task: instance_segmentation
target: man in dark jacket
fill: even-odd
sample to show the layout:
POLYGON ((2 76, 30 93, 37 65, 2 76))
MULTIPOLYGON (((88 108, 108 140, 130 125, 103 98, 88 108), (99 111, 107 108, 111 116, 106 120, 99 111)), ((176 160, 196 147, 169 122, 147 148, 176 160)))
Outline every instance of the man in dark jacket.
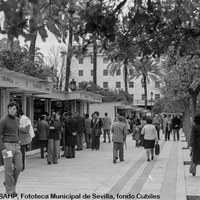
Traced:
POLYGON ((83 150, 83 135, 85 127, 85 119, 81 116, 80 116, 79 112, 77 112, 75 118, 75 119, 77 123, 77 149, 75 150, 83 150))
POLYGON ((70 111, 67 115, 68 118, 66 119, 65 124, 65 144, 67 147, 65 148, 69 150, 68 151, 66 157, 67 158, 75 158, 75 145, 77 145, 77 124, 76 120, 72 118, 72 114, 70 111))
POLYGON ((173 132, 174 142, 176 139, 176 134, 177 136, 177 140, 179 140, 179 131, 181 126, 181 122, 180 118, 176 115, 175 116, 172 120, 172 126, 173 132))

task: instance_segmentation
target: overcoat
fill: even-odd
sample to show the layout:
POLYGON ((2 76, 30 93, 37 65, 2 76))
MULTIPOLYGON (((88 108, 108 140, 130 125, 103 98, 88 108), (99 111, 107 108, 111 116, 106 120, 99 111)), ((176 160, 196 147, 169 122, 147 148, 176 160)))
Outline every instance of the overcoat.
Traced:
POLYGON ((198 125, 194 124, 192 127, 190 142, 190 146, 192 147, 192 161, 194 164, 198 164, 199 166, 200 162, 200 125, 198 125))
POLYGON ((77 133, 77 123, 75 119, 71 117, 70 116, 67 120, 66 118, 65 125, 65 144, 68 146, 72 146, 77 145, 77 135, 76 136, 72 135, 75 131, 77 133))
POLYGON ((40 121, 39 121, 37 125, 37 129, 39 136, 39 140, 48 140, 49 130, 49 126, 47 121, 43 120, 42 120, 40 121))

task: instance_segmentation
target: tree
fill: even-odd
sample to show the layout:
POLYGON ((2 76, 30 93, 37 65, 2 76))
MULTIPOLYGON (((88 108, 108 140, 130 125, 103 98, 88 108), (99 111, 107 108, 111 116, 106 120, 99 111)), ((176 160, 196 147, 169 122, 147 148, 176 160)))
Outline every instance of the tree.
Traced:
POLYGON ((147 83, 150 83, 150 81, 160 81, 161 73, 161 68, 159 65, 159 61, 158 61, 147 56, 143 56, 145 57, 135 59, 134 63, 133 64, 133 72, 131 76, 130 75, 129 80, 136 79, 137 79, 140 77, 142 77, 142 81, 144 89, 145 99, 145 108, 147 108, 147 83))

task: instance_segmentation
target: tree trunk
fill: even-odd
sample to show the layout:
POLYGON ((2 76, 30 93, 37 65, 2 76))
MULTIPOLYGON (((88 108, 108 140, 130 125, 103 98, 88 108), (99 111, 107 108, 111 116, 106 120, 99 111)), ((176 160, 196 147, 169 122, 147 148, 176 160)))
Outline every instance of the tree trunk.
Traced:
POLYGON ((33 62, 34 62, 35 56, 35 51, 36 43, 37 35, 37 31, 34 33, 33 33, 30 44, 29 51, 29 60, 33 62))
POLYGON ((127 58, 124 62, 124 80, 125 88, 125 92, 128 93, 128 67, 127 58))
POLYGON ((69 34, 68 49, 66 62, 66 66, 65 81, 65 91, 69 92, 68 91, 69 87, 69 82, 71 67, 72 51, 73 34, 73 26, 72 28, 73 24, 72 26, 73 19, 73 15, 74 14, 70 13, 69 22, 69 34))
POLYGON ((12 34, 8 34, 7 37, 8 38, 7 43, 7 48, 12 52, 13 52, 14 46, 14 36, 12 34))
POLYGON ((145 74, 143 74, 144 86, 145 102, 145 109, 147 109, 147 78, 145 74))
POLYGON ((97 45, 96 34, 94 34, 93 43, 93 81, 96 86, 97 84, 97 45))
POLYGON ((191 106, 192 110, 191 108, 192 114, 192 118, 193 120, 196 112, 197 98, 198 95, 194 94, 191 96, 192 104, 191 106))

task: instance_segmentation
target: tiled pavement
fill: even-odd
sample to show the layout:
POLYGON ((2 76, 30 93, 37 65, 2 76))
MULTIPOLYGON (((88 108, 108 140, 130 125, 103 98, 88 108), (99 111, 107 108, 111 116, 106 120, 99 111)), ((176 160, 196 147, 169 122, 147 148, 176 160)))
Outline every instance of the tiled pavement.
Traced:
MULTIPOLYGON (((112 144, 106 143, 101 143, 100 151, 93 151, 90 149, 76 152, 76 159, 71 159, 61 158, 57 165, 46 165, 46 159, 39 158, 39 154, 27 157, 27 167, 25 171, 21 173, 17 187, 17 191, 19 195, 19 199, 43 199, 37 196, 33 197, 20 198, 22 193, 34 195, 49 195, 53 193, 59 195, 67 195, 59 199, 71 199, 68 195, 76 195, 81 194, 76 199, 84 199, 83 195, 85 194, 90 195, 90 198, 85 198, 86 199, 111 199, 112 195, 116 199, 150 199, 173 200, 186 200, 186 196, 200 196, 200 171, 197 171, 197 175, 195 178, 188 173, 189 165, 183 165, 183 161, 189 161, 190 159, 188 149, 182 149, 187 146, 186 142, 178 141, 171 141, 165 142, 162 135, 160 143, 161 147, 161 151, 160 155, 155 157, 155 160, 148 162, 146 160, 145 150, 142 148, 136 148, 135 143, 129 135, 127 139, 127 148, 125 148, 125 162, 117 162, 117 164, 112 164, 112 144)), ((4 193, 4 189, 3 184, 0 184, 0 193, 4 193)), ((0 182, 4 182, 3 173, 0 173, 0 182)), ((182 134, 181 140, 184 140, 183 133, 182 134)))

